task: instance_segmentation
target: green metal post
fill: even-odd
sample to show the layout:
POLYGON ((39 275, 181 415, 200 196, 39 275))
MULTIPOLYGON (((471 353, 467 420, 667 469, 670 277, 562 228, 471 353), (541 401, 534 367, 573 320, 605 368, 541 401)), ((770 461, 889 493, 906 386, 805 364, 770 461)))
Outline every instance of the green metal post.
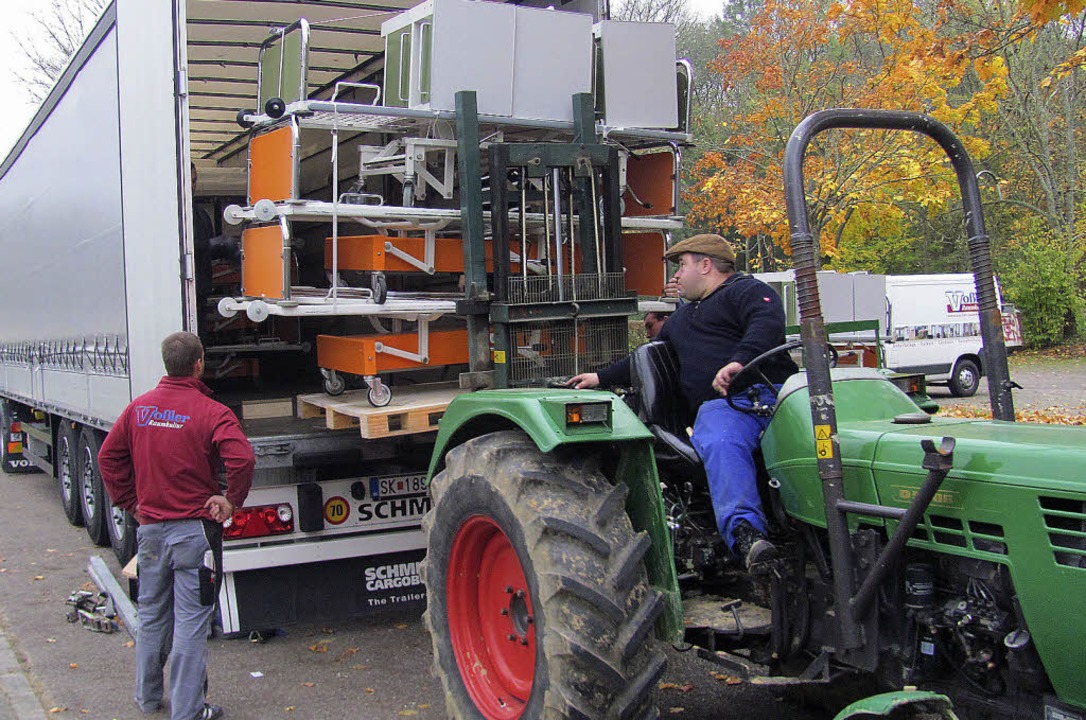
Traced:
MULTIPOLYGON (((489 340, 489 311, 487 305, 490 297, 487 285, 483 215, 479 125, 476 95, 474 91, 461 91, 456 93, 457 162, 461 210, 465 276, 465 302, 462 308, 467 318, 469 345, 469 368, 472 373, 481 373, 493 368, 489 340)), ((475 381, 474 385, 486 384, 475 381)))

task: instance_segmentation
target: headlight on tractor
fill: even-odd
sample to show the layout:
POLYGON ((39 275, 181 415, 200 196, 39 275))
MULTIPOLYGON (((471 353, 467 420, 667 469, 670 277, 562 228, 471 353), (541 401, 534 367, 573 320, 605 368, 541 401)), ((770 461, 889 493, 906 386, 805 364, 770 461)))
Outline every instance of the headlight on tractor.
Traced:
POLYGON ((565 409, 566 425, 609 424, 611 417, 611 402, 583 402, 581 403, 567 403, 565 409))

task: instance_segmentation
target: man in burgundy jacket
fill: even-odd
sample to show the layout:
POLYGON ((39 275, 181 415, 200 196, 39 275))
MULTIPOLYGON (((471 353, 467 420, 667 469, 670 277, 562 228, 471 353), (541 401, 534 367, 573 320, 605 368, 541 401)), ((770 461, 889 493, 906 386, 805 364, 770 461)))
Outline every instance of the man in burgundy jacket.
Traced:
POLYGON ((206 703, 207 638, 216 600, 222 543, 222 525, 242 505, 250 489, 254 465, 254 453, 233 411, 210 398, 211 391, 200 381, 204 368, 204 351, 198 336, 178 331, 162 342, 162 355, 167 374, 153 390, 136 398, 115 422, 99 452, 99 466, 105 487, 114 504, 132 513, 138 522, 139 626, 136 643, 136 703, 145 714, 160 709, 164 692, 163 667, 168 657, 171 668, 171 720, 212 720, 222 717, 222 708, 206 703), (220 459, 226 467, 226 491, 222 492, 216 469, 220 459))

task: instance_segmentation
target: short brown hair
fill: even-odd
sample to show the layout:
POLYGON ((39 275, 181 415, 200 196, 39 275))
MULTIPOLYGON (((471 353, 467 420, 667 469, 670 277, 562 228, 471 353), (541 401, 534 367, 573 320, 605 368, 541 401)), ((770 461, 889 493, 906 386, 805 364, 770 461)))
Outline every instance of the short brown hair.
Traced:
POLYGON ((735 271, 735 265, 733 261, 725 260, 705 254, 691 252, 690 254, 698 263, 703 259, 708 259, 712 262, 713 266, 717 272, 724 274, 730 273, 735 271))
POLYGON ((163 362, 168 375, 174 377, 183 377, 192 375, 195 369, 196 362, 204 356, 204 349, 198 336, 190 332, 180 331, 169 335, 162 343, 161 347, 163 362))

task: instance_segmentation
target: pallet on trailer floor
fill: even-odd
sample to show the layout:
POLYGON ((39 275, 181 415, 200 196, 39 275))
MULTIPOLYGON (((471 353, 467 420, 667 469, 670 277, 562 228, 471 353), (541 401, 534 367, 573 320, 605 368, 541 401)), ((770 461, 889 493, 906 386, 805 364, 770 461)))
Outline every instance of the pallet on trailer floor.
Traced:
POLYGON ((367 401, 367 390, 349 391, 339 396, 330 396, 324 393, 316 393, 297 396, 299 418, 306 419, 324 416, 328 429, 341 429, 358 427, 363 438, 377 438, 418 433, 437 430, 438 422, 448 406, 456 396, 466 391, 450 384, 393 387, 393 397, 388 406, 376 408, 367 401))

